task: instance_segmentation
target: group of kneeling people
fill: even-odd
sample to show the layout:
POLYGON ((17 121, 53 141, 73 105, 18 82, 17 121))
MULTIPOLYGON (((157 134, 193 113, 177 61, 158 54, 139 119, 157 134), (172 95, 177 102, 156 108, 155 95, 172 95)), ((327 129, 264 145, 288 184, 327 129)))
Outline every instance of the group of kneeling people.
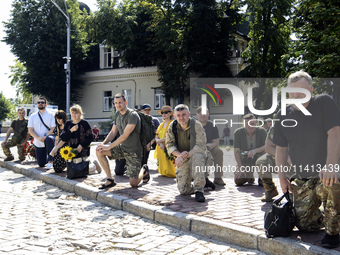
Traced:
MULTIPOLYGON (((234 174, 235 184, 240 186, 246 183, 254 183, 254 171, 243 171, 248 166, 257 166, 259 176, 265 191, 262 201, 267 203, 279 194, 272 179, 271 172, 278 172, 282 192, 291 192, 297 218, 296 225, 301 231, 313 231, 325 227, 326 234, 322 241, 322 247, 333 248, 339 246, 340 194, 339 173, 340 139, 340 109, 329 95, 317 95, 300 105, 288 105, 284 115, 280 110, 275 118, 281 120, 267 131, 263 128, 257 126, 255 116, 251 114, 244 115, 244 127, 238 128, 234 134, 234 154, 238 169, 234 174), (292 127, 280 125, 281 121, 292 119, 299 124, 292 127), (306 115, 301 111, 302 106, 311 114, 306 115), (319 208, 323 204, 323 213, 319 208)), ((197 120, 190 117, 189 106, 182 104, 178 105, 173 109, 169 106, 163 106, 159 113, 162 115, 163 121, 157 130, 155 139, 143 149, 140 140, 141 122, 137 112, 128 108, 125 96, 120 93, 115 95, 114 100, 116 111, 113 126, 106 138, 96 148, 96 155, 99 162, 94 161, 90 171, 105 171, 107 178, 99 189, 106 189, 116 185, 110 169, 109 159, 126 159, 126 174, 132 187, 137 187, 142 181, 147 182, 150 178, 143 154, 149 150, 154 140, 157 144, 155 152, 159 167, 159 171, 163 176, 176 177, 178 191, 183 195, 195 194, 196 202, 205 202, 204 187, 215 189, 215 185, 225 185, 222 177, 223 171, 215 171, 213 183, 208 178, 207 166, 223 166, 223 153, 219 146, 219 137, 218 130, 209 119, 209 111, 203 114, 201 106, 196 111, 197 120), (115 141, 116 134, 120 134, 115 141)), ((36 149, 36 156, 39 166, 53 167, 57 171, 62 171, 66 164, 59 159, 58 150, 66 144, 77 149, 79 155, 85 159, 90 155, 90 145, 93 139, 91 128, 87 121, 82 118, 82 109, 78 104, 70 108, 72 120, 66 122, 66 115, 60 110, 53 118, 46 110, 46 99, 40 98, 38 102, 39 111, 31 116, 28 122, 28 131, 34 138, 36 149)), ((288 87, 305 89, 312 93, 312 78, 303 70, 288 76, 288 87)), ((289 93, 290 98, 304 99, 306 95, 301 93, 289 93)), ((8 135, 2 145, 8 161, 9 159, 7 146, 8 135)), ((28 136, 24 136, 23 141, 27 142, 28 136)))

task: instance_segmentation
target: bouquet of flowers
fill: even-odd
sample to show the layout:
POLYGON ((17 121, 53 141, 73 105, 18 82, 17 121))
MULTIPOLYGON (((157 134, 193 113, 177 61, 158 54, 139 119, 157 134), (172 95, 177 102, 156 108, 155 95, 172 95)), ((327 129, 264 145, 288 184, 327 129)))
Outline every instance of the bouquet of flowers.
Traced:
POLYGON ((33 139, 29 141, 27 141, 27 142, 24 146, 23 148, 25 157, 27 156, 31 159, 35 159, 36 155, 35 154, 35 145, 33 143, 34 139, 33 139))
POLYGON ((164 149, 164 152, 166 156, 168 159, 169 160, 173 162, 175 165, 175 161, 176 157, 172 155, 170 157, 169 155, 166 146, 164 149))
POLYGON ((72 148, 68 146, 66 146, 60 149, 60 154, 62 158, 66 161, 68 161, 77 156, 78 152, 76 148, 72 148))

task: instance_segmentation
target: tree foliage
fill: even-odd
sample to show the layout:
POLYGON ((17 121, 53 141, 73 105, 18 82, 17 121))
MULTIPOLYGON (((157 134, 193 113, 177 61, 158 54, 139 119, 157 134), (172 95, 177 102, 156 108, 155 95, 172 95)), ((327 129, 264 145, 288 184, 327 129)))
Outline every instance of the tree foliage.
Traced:
MULTIPOLYGON (((283 56, 288 53, 288 49, 290 34, 290 25, 289 18, 291 14, 292 4, 293 0, 275 0, 271 1, 261 0, 247 0, 248 7, 247 11, 250 21, 250 31, 249 35, 250 39, 249 45, 243 54, 249 64, 240 74, 241 77, 272 78, 278 78, 286 76, 283 63, 283 56)), ((263 103, 272 100, 266 100, 271 97, 271 93, 272 87, 266 83, 260 82, 256 97, 256 109, 269 106, 263 103)))
POLYGON ((11 108, 12 108, 11 102, 7 99, 6 99, 2 93, 0 93, 0 121, 2 121, 9 117, 10 117, 11 108))
MULTIPOLYGON (((303 69, 313 76, 321 78, 329 78, 340 77, 340 40, 339 36, 340 32, 340 25, 339 21, 340 11, 340 5, 339 1, 332 0, 326 1, 306 0, 302 0, 297 3, 294 13, 293 20, 293 30, 296 34, 297 41, 296 39, 291 50, 290 55, 295 63, 296 69, 303 69)), ((315 86, 318 93, 331 92, 332 88, 331 84, 323 84, 315 86)))
MULTIPOLYGON (((65 61, 63 58, 66 54, 66 44, 67 32, 65 24, 67 20, 63 15, 50 0, 14 0, 12 4, 11 18, 8 22, 4 22, 6 35, 4 41, 11 46, 11 50, 26 70, 22 75, 22 90, 31 92, 32 94, 45 96, 52 103, 59 105, 60 108, 65 108, 66 96, 65 74, 64 65, 65 61)), ((86 35, 84 31, 84 21, 87 17, 86 13, 83 15, 76 0, 67 0, 68 9, 71 19, 71 90, 71 100, 76 101, 79 95, 78 92, 82 84, 78 77, 85 72, 87 52, 89 47, 86 41, 86 35)), ((60 0, 55 1, 66 13, 64 1, 60 0)))
POLYGON ((14 66, 10 66, 11 73, 12 74, 8 77, 11 78, 11 85, 16 88, 16 104, 27 104, 32 103, 32 93, 29 93, 31 92, 27 90, 26 84, 24 78, 23 78, 26 73, 26 69, 17 59, 16 62, 14 66))

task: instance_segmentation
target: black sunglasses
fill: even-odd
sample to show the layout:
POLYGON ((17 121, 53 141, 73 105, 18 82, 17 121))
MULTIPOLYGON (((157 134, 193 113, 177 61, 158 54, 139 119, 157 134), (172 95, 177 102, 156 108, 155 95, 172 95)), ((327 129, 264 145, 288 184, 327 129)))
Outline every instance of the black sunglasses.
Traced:
POLYGON ((45 104, 45 102, 40 102, 42 101, 38 102, 36 103, 38 104, 45 104))
POLYGON ((167 114, 171 111, 161 111, 161 114, 167 114))

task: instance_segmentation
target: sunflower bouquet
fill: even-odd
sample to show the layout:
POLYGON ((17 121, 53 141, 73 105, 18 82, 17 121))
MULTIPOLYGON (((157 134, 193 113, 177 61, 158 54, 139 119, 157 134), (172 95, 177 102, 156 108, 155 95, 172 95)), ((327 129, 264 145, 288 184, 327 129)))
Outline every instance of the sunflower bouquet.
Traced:
POLYGON ((75 157, 77 156, 78 152, 76 148, 72 148, 68 146, 66 146, 60 149, 60 154, 62 158, 66 161, 70 160, 75 157))

